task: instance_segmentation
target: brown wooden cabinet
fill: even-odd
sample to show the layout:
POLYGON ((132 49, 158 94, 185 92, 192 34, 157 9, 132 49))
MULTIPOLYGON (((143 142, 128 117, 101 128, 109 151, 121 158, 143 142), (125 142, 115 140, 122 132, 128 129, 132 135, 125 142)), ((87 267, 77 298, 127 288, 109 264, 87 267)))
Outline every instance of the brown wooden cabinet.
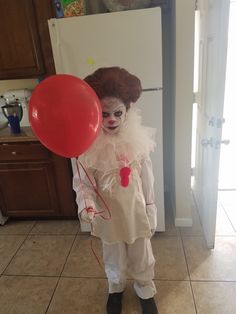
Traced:
POLYGON ((53 6, 51 0, 12 0, 8 1, 4 0, 0 0, 0 10, 1 14, 0 25, 1 32, 0 33, 0 79, 7 79, 28 78, 37 77, 41 75, 50 75, 55 74, 55 70, 49 34, 47 20, 54 16, 53 6))
POLYGON ((17 143, 0 144, 0 208, 4 216, 13 217, 76 217, 76 208, 72 186, 72 177, 70 160, 65 158, 60 157, 50 152, 38 142, 23 142, 17 143))

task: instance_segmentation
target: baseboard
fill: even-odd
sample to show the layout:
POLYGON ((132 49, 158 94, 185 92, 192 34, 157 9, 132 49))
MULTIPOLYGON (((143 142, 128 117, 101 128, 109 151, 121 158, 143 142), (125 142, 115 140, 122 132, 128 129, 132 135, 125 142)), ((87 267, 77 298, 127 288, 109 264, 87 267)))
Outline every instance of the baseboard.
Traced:
POLYGON ((0 208, 0 225, 4 225, 8 219, 8 217, 3 216, 0 208))
POLYGON ((175 226, 178 227, 192 227, 193 222, 192 219, 193 218, 175 218, 175 226))

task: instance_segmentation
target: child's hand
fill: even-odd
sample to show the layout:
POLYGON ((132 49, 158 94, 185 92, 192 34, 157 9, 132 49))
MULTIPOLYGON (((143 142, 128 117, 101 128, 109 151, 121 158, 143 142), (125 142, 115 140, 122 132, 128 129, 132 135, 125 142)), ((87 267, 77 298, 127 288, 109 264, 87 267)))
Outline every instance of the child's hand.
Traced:
POLYGON ((88 223, 91 223, 93 221, 95 214, 96 210, 92 207, 88 207, 83 210, 82 211, 80 215, 82 220, 88 223))

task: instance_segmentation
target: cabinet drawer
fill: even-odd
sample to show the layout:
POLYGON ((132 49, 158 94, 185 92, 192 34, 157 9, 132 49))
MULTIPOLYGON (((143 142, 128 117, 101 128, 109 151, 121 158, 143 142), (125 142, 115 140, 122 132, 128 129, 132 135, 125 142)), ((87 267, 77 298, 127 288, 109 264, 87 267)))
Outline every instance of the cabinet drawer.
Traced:
POLYGON ((50 155, 49 151, 40 144, 38 143, 29 143, 25 144, 1 144, 0 147, 0 161, 9 161, 28 160, 37 160, 48 159, 50 155))

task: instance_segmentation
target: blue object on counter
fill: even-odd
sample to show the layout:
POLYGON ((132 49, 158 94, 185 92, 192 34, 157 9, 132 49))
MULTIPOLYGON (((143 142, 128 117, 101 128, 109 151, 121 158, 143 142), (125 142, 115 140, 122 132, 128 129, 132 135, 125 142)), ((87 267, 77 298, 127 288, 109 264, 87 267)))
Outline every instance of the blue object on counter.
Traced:
POLYGON ((42 75, 38 77, 37 78, 37 82, 39 83, 43 81, 46 77, 42 75))
POLYGON ((20 128, 20 124, 19 117, 17 115, 13 116, 15 115, 10 115, 9 117, 8 115, 8 120, 11 128, 11 132, 14 134, 19 134, 21 132, 20 128))
POLYGON ((64 17, 64 13, 62 5, 60 1, 61 0, 52 0, 53 2, 53 6, 54 4, 55 10, 56 18, 62 18, 64 17))

